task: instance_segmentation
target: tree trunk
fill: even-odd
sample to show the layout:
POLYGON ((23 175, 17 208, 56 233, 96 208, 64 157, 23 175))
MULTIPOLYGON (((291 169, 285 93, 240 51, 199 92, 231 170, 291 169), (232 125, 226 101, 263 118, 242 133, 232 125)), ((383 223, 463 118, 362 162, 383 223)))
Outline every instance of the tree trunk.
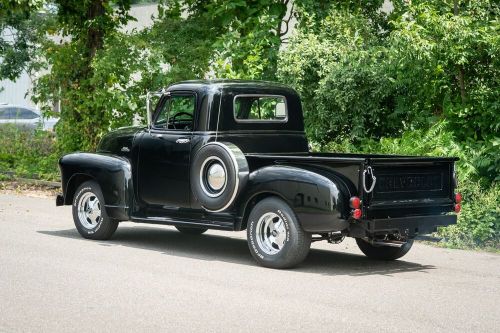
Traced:
POLYGON ((98 49, 102 49, 103 45, 104 32, 101 27, 98 26, 95 21, 101 16, 105 15, 105 8, 104 6, 105 0, 92 0, 88 8, 87 12, 86 17, 88 21, 93 21, 88 29, 87 34, 87 41, 88 55, 90 63, 95 56, 98 49))

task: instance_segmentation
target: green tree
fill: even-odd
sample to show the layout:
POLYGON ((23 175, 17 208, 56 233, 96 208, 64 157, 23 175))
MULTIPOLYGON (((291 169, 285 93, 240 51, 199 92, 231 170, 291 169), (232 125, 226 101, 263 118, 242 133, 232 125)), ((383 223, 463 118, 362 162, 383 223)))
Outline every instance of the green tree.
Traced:
POLYGON ((20 76, 23 71, 31 72, 40 69, 37 65, 40 54, 38 48, 45 38, 43 31, 40 27, 44 25, 50 14, 41 10, 43 4, 43 0, 3 0, 0 4, 0 79, 6 79, 15 80, 20 76))
POLYGON ((281 53, 279 78, 285 82, 289 82, 303 94, 308 130, 314 139, 321 143, 346 138, 356 141, 363 138, 400 135, 403 131, 428 126, 438 119, 446 118, 459 140, 464 141, 468 138, 488 144, 497 136, 500 125, 499 94, 500 94, 498 53, 499 49, 499 6, 497 2, 485 0, 461 2, 457 1, 429 1, 395 2, 395 10, 387 19, 387 29, 380 29, 384 24, 377 23, 370 14, 354 8, 333 6, 321 20, 299 28, 289 47, 281 53))
POLYGON ((64 151, 94 149, 103 134, 109 129, 106 120, 106 106, 102 100, 96 99, 96 90, 101 89, 94 84, 93 77, 95 72, 94 63, 99 53, 103 50, 105 39, 117 31, 118 27, 126 23, 130 18, 127 13, 130 7, 129 0, 110 1, 104 0, 88 0, 76 2, 69 0, 56 0, 55 4, 57 9, 57 24, 52 27, 51 31, 55 37, 51 42, 46 43, 44 50, 50 72, 39 79, 36 84, 34 101, 49 104, 54 101, 61 101, 61 118, 56 129, 59 138, 58 142, 64 151))

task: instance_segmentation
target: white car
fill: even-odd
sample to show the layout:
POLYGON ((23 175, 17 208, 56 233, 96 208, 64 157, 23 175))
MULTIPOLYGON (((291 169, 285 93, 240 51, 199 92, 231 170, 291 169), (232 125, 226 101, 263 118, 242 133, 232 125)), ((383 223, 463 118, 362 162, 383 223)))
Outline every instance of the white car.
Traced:
POLYGON ((15 124, 19 126, 31 129, 40 128, 44 130, 53 131, 55 125, 59 119, 57 118, 44 118, 40 111, 29 107, 6 104, 0 104, 0 124, 9 123, 15 124))

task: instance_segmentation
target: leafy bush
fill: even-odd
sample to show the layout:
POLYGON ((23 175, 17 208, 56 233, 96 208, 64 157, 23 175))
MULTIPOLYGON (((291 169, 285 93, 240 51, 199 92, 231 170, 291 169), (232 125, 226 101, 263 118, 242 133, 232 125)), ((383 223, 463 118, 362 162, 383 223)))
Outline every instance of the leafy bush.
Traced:
POLYGON ((360 11, 344 11, 332 6, 327 15, 314 23, 317 27, 312 34, 310 28, 300 29, 280 55, 278 77, 298 90, 302 94, 308 135, 321 144, 346 139, 354 142, 367 137, 399 136, 405 131, 427 127, 441 119, 448 119, 448 125, 460 142, 467 140, 489 142, 497 140, 500 127, 500 80, 500 64, 497 55, 500 49, 498 18, 500 14, 500 7, 497 2, 482 0, 470 2, 459 2, 456 11, 453 5, 443 1, 416 1, 406 4, 397 2, 395 10, 387 19, 387 29, 381 29, 371 23, 369 16, 360 11))
POLYGON ((0 126, 0 159, 0 171, 5 172, 5 171, 14 172, 15 176, 22 177, 38 178, 45 180, 59 180, 58 163, 58 154, 55 147, 55 138, 53 133, 39 130, 31 130, 20 128, 10 124, 4 124, 0 126))
POLYGON ((486 189, 482 189, 477 183, 471 182, 466 182, 459 187, 464 198, 462 211, 459 215, 458 224, 440 229, 438 234, 445 237, 447 243, 454 247, 485 247, 500 248, 500 209, 499 205, 500 191, 500 183, 492 184, 490 188, 486 189))

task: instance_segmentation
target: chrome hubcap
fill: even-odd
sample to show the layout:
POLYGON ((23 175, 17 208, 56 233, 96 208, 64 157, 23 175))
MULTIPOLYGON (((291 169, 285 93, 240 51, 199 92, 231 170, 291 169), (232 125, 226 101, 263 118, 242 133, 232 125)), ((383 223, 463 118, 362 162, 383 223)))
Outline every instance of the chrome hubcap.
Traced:
POLYGON ((274 213, 270 212, 263 215, 258 221, 256 227, 256 239, 259 246, 266 254, 271 255, 277 254, 284 247, 286 239, 286 231, 285 224, 282 218, 278 215, 274 213))
POLYGON ((218 191, 222 189, 225 183, 226 178, 226 174, 224 169, 222 165, 218 163, 213 163, 208 169, 207 176, 207 180, 209 187, 215 191, 218 191))
POLYGON ((99 201, 97 197, 94 193, 90 192, 85 192, 80 198, 78 202, 78 217, 81 224, 87 229, 94 229, 101 221, 101 206, 99 201))
POLYGON ((227 183, 227 175, 226 168, 223 161, 219 158, 215 156, 211 156, 205 160, 201 167, 200 172, 200 182, 203 192, 208 196, 214 198, 220 196, 224 191, 226 187, 227 183))

